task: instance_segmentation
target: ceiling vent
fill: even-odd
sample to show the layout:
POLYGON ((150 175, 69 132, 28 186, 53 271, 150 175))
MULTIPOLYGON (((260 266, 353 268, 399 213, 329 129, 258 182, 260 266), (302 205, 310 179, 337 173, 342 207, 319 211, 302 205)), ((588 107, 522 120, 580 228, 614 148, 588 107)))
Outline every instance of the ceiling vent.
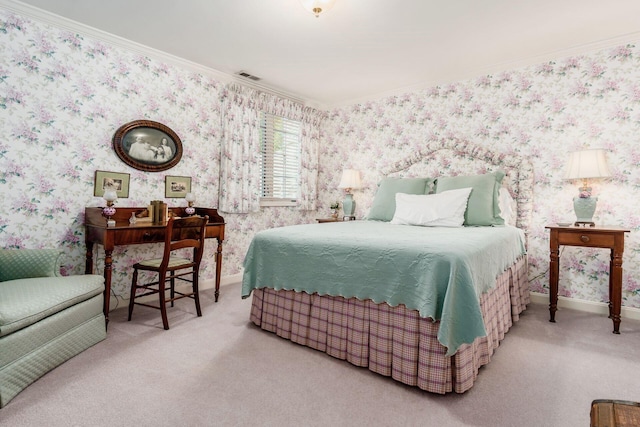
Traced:
POLYGON ((242 77, 247 78, 254 81, 257 81, 262 80, 259 77, 252 75, 244 71, 241 71, 236 74, 242 77))

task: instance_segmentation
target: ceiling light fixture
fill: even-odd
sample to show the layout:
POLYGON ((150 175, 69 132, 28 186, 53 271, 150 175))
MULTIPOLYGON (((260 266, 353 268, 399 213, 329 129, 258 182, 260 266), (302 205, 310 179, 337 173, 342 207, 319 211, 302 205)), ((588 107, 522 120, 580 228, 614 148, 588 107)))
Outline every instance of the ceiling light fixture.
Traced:
POLYGON ((329 11, 334 5, 337 0, 300 0, 300 2, 305 9, 312 13, 317 17, 322 13, 329 11))

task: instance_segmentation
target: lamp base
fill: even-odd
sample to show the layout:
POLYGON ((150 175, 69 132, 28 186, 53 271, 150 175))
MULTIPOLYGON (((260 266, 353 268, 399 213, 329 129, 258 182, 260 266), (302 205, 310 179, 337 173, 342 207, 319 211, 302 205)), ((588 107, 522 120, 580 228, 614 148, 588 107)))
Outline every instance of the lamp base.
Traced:
POLYGON ((114 216, 116 212, 116 208, 114 206, 110 205, 103 208, 102 213, 102 214, 106 219, 106 223, 107 227, 115 227, 116 223, 116 221, 111 217, 114 216))
POLYGON ((353 199, 353 195, 349 193, 347 193, 343 202, 343 212, 344 216, 353 216, 353 214, 355 210, 355 202, 353 199))
POLYGON ((574 226, 578 227, 583 226, 587 226, 587 225, 591 227, 595 227, 595 223, 594 222, 582 221, 576 221, 574 224, 574 226))
POLYGON ((595 226, 592 219, 596 209, 597 197, 575 197, 573 200, 575 215, 576 213, 576 225, 581 224, 592 224, 595 226))

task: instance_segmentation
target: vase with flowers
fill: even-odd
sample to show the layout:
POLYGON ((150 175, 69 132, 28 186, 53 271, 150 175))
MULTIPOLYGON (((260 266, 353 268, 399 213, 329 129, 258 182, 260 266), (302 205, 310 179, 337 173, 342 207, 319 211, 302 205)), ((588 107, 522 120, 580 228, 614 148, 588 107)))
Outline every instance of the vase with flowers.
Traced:
POLYGON ((337 219, 338 217, 340 206, 340 202, 338 201, 331 203, 330 207, 331 211, 331 216, 333 219, 337 219))

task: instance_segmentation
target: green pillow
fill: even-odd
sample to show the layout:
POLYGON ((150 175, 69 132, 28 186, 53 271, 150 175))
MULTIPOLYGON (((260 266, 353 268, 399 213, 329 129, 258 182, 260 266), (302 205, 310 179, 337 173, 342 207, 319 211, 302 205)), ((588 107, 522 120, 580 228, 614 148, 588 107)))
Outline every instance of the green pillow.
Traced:
POLYGON ((466 212, 464 225, 473 226, 481 226, 504 225, 504 219, 500 216, 499 199, 499 193, 505 173, 501 171, 481 175, 465 176, 443 177, 437 179, 436 188, 436 193, 440 193, 444 191, 463 188, 472 187, 471 194, 469 198, 466 212))
POLYGON ((59 275, 59 264, 62 252, 58 249, 0 249, 0 282, 17 279, 40 277, 53 277, 59 275))
POLYGON ((366 219, 370 220, 387 221, 391 221, 394 215, 396 207, 395 202, 395 197, 396 193, 414 194, 424 195, 429 193, 433 179, 429 178, 392 178, 388 177, 383 179, 380 183, 369 212, 366 219))

